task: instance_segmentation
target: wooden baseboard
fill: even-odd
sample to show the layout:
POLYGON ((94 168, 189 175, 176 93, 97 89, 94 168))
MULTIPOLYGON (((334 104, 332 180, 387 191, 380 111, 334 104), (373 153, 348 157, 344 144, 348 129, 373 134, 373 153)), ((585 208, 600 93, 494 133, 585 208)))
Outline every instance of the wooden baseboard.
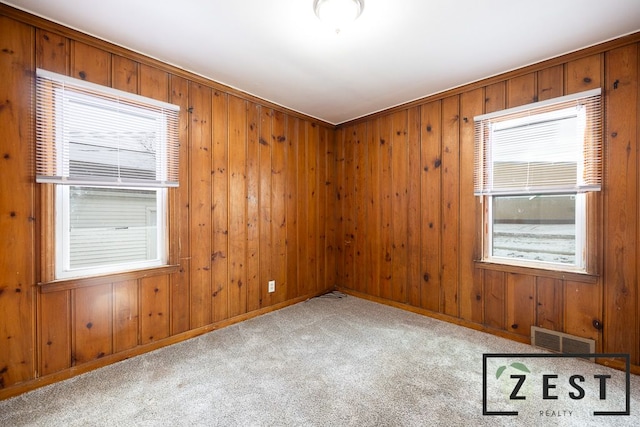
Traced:
POLYGON ((327 293, 332 291, 332 288, 280 303, 218 322, 177 334, 170 337, 114 354, 109 355, 95 360, 54 373, 8 387, 0 390, 0 400, 7 399, 36 389, 41 387, 65 380, 84 373, 167 346, 181 342, 215 330, 219 329, 290 306, 327 293))
POLYGON ((502 330, 489 327, 451 316, 402 303, 366 294, 340 287, 336 287, 337 290, 346 294, 397 308, 419 314, 439 320, 487 333, 523 343, 530 344, 530 338, 502 330))
MULTIPOLYGON (((170 345, 219 329, 284 308, 332 291, 331 289, 290 300, 268 307, 185 332, 164 339, 115 354, 109 355, 81 365, 72 367, 59 372, 41 377, 0 390, 0 400, 7 399, 93 370, 170 345)), ((454 324, 526 344, 530 344, 529 339, 525 337, 479 324, 412 306, 361 293, 337 286, 334 290, 356 297, 379 303, 454 324)), ((625 362, 606 360, 597 363, 619 370, 625 370, 625 362)), ((631 365, 630 369, 633 374, 640 375, 640 366, 631 365)))
MULTIPOLYGON (((515 334, 502 330, 500 330, 466 320, 450 316, 405 304, 365 294, 345 288, 340 287, 336 287, 336 290, 349 295, 390 306, 451 323, 468 328, 515 341, 526 344, 530 344, 530 338, 515 334)), ((597 359, 596 363, 622 371, 626 369, 624 360, 597 359)), ((640 375, 640 366, 631 364, 630 367, 630 372, 636 375, 640 375)))
MULTIPOLYGON (((623 360, 596 359, 596 363, 618 370, 625 371, 626 365, 623 360)), ((640 366, 632 364, 630 366, 630 373, 636 375, 640 375, 640 366)))

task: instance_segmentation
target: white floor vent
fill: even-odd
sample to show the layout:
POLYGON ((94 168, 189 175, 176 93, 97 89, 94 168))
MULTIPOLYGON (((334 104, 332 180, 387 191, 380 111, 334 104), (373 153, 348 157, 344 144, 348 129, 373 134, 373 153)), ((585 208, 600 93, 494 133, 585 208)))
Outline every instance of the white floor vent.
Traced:
MULTIPOLYGON (((595 341, 591 339, 587 339, 571 335, 534 326, 531 326, 531 345, 542 348, 553 352, 569 354, 591 354, 595 353, 595 341)), ((594 361, 594 357, 588 359, 594 361)))

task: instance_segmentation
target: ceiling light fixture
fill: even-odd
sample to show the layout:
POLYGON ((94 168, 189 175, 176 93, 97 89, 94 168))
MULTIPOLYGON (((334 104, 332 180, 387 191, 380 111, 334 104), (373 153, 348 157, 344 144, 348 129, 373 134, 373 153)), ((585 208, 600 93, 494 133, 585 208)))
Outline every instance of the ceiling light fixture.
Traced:
POLYGON ((314 0, 313 8, 315 13, 322 22, 328 25, 338 33, 346 25, 356 20, 360 15, 364 8, 364 0, 314 0))

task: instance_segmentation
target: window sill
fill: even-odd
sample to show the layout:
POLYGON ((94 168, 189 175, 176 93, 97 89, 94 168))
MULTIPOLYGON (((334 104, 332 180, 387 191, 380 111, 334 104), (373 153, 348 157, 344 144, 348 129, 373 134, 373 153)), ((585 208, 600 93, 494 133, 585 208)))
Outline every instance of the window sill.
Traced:
POLYGON ((505 264, 477 260, 474 262, 476 268, 511 273, 524 274, 572 281, 593 284, 597 283, 599 279, 599 275, 595 274, 580 272, 556 270, 505 264))
POLYGON ((42 292, 45 293, 73 289, 129 280, 136 280, 154 276, 170 274, 178 272, 180 267, 179 265, 165 265, 167 266, 155 267, 146 269, 134 270, 118 273, 113 273, 97 276, 70 278, 38 283, 42 292))

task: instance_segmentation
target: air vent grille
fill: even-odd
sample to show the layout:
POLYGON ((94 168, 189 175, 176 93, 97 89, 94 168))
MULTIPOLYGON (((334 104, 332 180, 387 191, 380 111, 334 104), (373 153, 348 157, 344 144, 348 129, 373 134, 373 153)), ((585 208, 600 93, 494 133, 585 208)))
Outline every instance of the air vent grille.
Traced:
POLYGON ((531 341, 536 343, 533 345, 540 347, 545 348, 549 350, 557 352, 561 352, 561 341, 559 335, 551 334, 546 332, 538 331, 534 331, 535 338, 531 341))
MULTIPOLYGON (((531 345, 545 349, 553 352, 569 354, 593 354, 595 351, 595 341, 591 339, 587 339, 559 332, 533 326, 531 328, 531 345)), ((593 361, 595 359, 589 358, 593 361)))

